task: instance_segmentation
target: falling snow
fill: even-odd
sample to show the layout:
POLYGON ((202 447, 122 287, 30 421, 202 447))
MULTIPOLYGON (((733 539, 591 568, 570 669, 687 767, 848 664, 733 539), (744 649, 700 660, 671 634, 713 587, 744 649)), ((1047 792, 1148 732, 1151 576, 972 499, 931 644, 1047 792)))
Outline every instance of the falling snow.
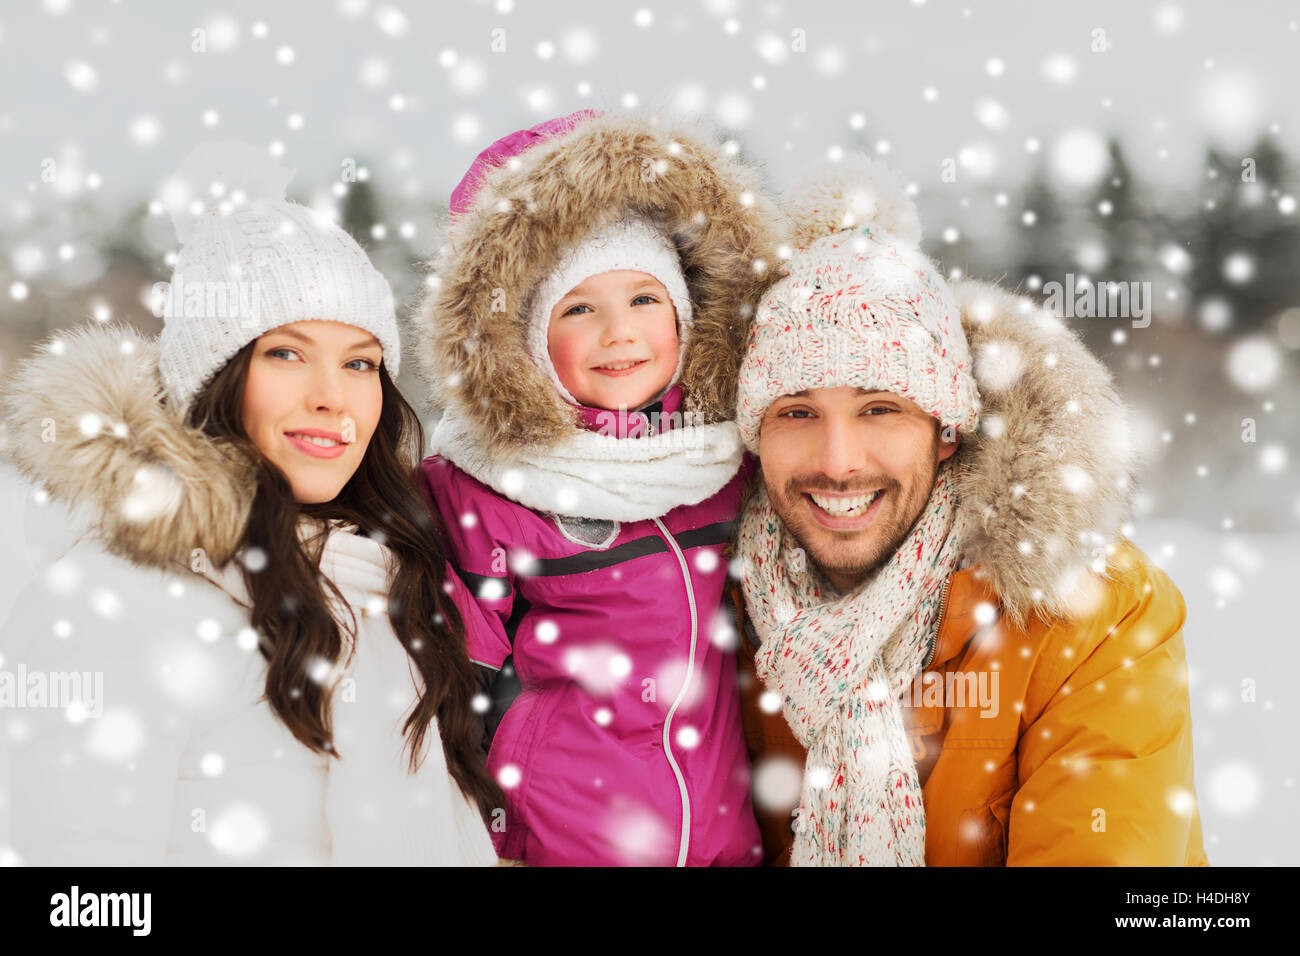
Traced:
MULTIPOLYGON (((474 154, 500 135, 574 108, 659 109, 718 126, 734 152, 763 161, 778 190, 809 160, 865 150, 897 162, 921 205, 928 247, 950 274, 991 275, 1030 291, 1069 272, 1094 283, 1150 281, 1157 304, 1152 326, 1088 317, 1071 325, 1105 360, 1132 409, 1129 439, 1144 462, 1131 534, 1171 575, 1185 596, 1199 803, 1212 862, 1300 861, 1300 839, 1269 820, 1294 802, 1294 710, 1276 677, 1297 663, 1285 608, 1300 552, 1300 496, 1295 483, 1300 430, 1300 289, 1295 282, 1300 179, 1269 169, 1269 149, 1294 170, 1300 144, 1287 109, 1294 59, 1276 50, 1229 63, 1223 50, 1297 31, 1249 12, 1170 2, 1098 8, 1096 21, 1125 25, 1103 53, 1063 38, 1064 25, 1039 34, 988 9, 899 3, 870 32, 841 30, 811 9, 711 0, 688 6, 578 7, 538 22, 513 0, 478 4, 472 29, 417 5, 340 0, 319 10, 321 39, 268 7, 257 21, 215 12, 168 21, 178 45, 144 47, 126 26, 106 29, 84 4, 45 0, 31 14, 66 40, 42 39, 40 79, 55 100, 0 106, 9 189, 0 205, 0 289, 15 329, 34 335, 76 321, 127 321, 156 330, 152 287, 174 264, 175 243, 158 189, 173 158, 199 137, 246 136, 301 170, 293 185, 322 213, 340 221, 365 197, 377 197, 385 215, 347 221, 408 303, 426 280, 410 265, 435 253, 447 193, 474 154), (886 26, 928 40, 945 64, 889 41, 886 26), (338 176, 343 157, 360 162, 355 180, 338 176), (1125 181, 1112 161, 1116 142, 1129 166, 1125 181), (504 52, 489 47, 491 27, 504 29, 504 52), (192 29, 202 28, 206 52, 189 50, 192 29), (1254 681, 1258 696, 1244 700, 1242 681, 1254 681), (884 75, 891 95, 874 96, 884 75), (1004 41, 1017 28, 1027 43, 1004 41)), ((4 554, 0 610, 33 578, 63 605, 46 626, 58 641, 74 644, 91 624, 129 619, 135 597, 73 560, 46 561, 16 545, 4 554)), ((150 650, 143 678, 162 699, 189 707, 219 700, 216 655, 257 662, 258 634, 204 613, 183 623, 189 642, 150 650)), ((117 766, 142 757, 155 742, 145 713, 118 707, 96 717, 72 706, 64 716, 84 733, 84 759, 117 766)), ((579 644, 543 618, 532 636, 559 649, 573 679, 602 696, 635 678, 635 661, 613 646, 579 644)), ((265 807, 244 803, 211 808, 206 840, 233 862, 257 857, 276 837, 265 807)), ((176 513, 185 496, 177 474, 143 463, 120 500, 120 519, 141 524, 176 513)), ((624 805, 604 823, 630 862, 657 861, 675 851, 669 827, 644 806, 624 805)), ((1016 347, 998 343, 974 357, 981 387, 1005 390, 1026 372, 1016 347)), ((797 768, 776 763, 755 771, 755 799, 776 806, 798 799, 797 768)), ((28 490, 9 472, 0 472, 6 528, 37 527, 28 490)), ((692 574, 739 577, 742 565, 702 548, 689 556, 692 574)), ((687 683, 680 659, 654 674, 663 711, 687 683)), ((122 424, 88 411, 72 425, 84 439, 119 434, 122 424)), ((230 774, 235 755, 212 750, 199 756, 195 771, 216 779, 230 774)), ((723 651, 736 647, 734 620, 725 612, 707 626, 708 641, 723 651)), ((1087 495, 1088 474, 1062 456, 1061 486, 1087 495)), ((6 23, 0 42, 5 57, 19 56, 17 22, 6 23)), ((1191 793, 1164 794, 1171 813, 1191 814, 1191 793)), ((684 723, 674 741, 689 750, 701 731, 684 723)), ((511 573, 526 574, 533 557, 511 554, 511 573)), ((0 801, 0 864, 10 857, 0 801)), ((592 714, 602 728, 617 720, 609 705, 592 714)), ((182 604, 193 596, 180 587, 158 597, 182 604)), ((308 676, 326 679, 328 662, 311 661, 308 676)), ((1087 414, 1090 396, 1080 396, 1065 412, 1087 414)), ((519 768, 505 767, 503 786, 519 786, 519 768)), ((251 571, 266 566, 261 552, 243 556, 251 571)), ((990 416, 982 425, 991 438, 1005 426, 990 416)), ((760 706, 774 714, 782 703, 769 693, 760 706)))

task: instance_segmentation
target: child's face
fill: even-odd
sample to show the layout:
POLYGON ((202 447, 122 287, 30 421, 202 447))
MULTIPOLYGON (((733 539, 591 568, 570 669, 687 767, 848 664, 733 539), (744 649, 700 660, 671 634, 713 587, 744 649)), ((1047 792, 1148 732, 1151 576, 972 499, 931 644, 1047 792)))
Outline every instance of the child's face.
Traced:
POLYGON ((647 273, 629 270, 618 270, 591 276, 572 289, 552 308, 548 330, 549 355, 561 382, 582 405, 607 409, 636 408, 663 390, 676 372, 679 344, 675 309, 663 284, 647 273))

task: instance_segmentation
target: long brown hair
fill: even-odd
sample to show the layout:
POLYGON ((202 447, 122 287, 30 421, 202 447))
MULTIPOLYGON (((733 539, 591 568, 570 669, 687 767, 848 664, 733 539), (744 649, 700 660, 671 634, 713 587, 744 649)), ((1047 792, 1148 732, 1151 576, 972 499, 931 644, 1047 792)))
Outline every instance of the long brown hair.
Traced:
POLYGON ((382 407, 378 424, 357 470, 333 501, 320 504, 299 504, 284 473, 259 452, 242 427, 242 400, 255 340, 229 361, 197 397, 188 424, 241 449, 256 466, 257 488, 243 542, 246 552, 242 570, 252 602, 251 623, 259 635, 261 652, 268 662, 265 699, 295 737, 314 752, 340 756, 333 746, 329 689, 312 676, 319 658, 335 664, 344 650, 341 635, 327 603, 326 586, 348 607, 332 581, 319 572, 319 546, 311 554, 298 535, 299 516, 349 521, 394 553, 397 567, 387 600, 393 631, 419 670, 424 689, 405 726, 412 770, 418 766, 430 721, 436 716, 447 766, 461 789, 486 816, 503 802, 500 790, 482 765, 480 745, 482 726, 471 705, 478 688, 465 645, 464 623, 445 583, 445 554, 434 521, 416 486, 416 463, 424 442, 421 421, 380 364, 382 407))

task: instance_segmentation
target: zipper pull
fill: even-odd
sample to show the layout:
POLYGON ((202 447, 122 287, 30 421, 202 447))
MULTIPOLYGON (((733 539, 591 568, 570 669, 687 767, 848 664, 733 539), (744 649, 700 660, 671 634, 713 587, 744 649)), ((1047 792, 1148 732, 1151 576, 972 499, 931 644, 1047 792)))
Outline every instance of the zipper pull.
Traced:
POLYGON ((931 664, 936 653, 938 637, 941 631, 946 612, 948 600, 948 594, 951 583, 951 574, 942 585, 939 611, 929 639, 930 646, 926 658, 920 668, 924 671, 931 664))

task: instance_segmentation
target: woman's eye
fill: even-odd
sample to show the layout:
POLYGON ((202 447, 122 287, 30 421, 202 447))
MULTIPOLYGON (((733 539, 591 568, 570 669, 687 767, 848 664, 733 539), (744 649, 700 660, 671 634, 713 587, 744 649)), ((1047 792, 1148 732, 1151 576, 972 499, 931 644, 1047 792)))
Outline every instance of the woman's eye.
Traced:
POLYGON ((579 310, 591 311, 589 306, 584 304, 580 304, 571 307, 562 314, 566 316, 571 315, 582 314, 579 310))
POLYGON ((364 358, 359 358, 350 361, 345 367, 351 368, 360 363, 362 367, 353 369, 359 371, 377 371, 379 366, 371 360, 364 358))
POLYGON ((640 294, 632 300, 632 305, 643 304, 648 304, 657 303, 658 299, 654 296, 650 294, 640 294))
POLYGON ((296 361, 297 354, 293 349, 286 347, 277 347, 279 348, 270 349, 266 354, 273 357, 282 357, 281 352, 285 356, 294 358, 296 361))

